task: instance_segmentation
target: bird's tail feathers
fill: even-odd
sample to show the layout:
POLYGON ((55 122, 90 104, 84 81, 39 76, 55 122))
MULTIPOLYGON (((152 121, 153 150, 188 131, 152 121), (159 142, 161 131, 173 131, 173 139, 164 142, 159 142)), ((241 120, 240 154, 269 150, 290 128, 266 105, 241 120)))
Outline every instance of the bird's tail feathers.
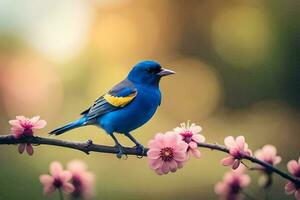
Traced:
POLYGON ((51 135, 59 135, 71 130, 82 126, 86 124, 86 118, 80 118, 80 119, 74 122, 72 122, 62 127, 58 128, 54 130, 49 133, 51 135))

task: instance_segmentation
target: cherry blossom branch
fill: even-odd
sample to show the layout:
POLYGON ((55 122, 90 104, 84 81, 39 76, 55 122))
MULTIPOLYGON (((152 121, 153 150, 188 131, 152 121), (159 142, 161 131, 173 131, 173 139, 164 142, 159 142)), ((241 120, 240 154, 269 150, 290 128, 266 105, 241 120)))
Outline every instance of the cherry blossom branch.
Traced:
MULTIPOLYGON (((251 161, 253 163, 254 163, 258 164, 264 167, 269 171, 273 172, 279 175, 284 178, 293 182, 297 185, 300 185, 300 180, 282 171, 266 162, 260 160, 252 156, 243 155, 243 159, 251 161)), ((212 150, 216 150, 221 151, 227 153, 229 153, 229 149, 223 146, 216 144, 202 143, 198 143, 198 145, 199 147, 208 148, 212 150)))
MULTIPOLYGON (((47 145, 58 146, 78 150, 88 154, 91 152, 96 152, 116 154, 119 152, 119 148, 115 147, 93 144, 91 140, 89 140, 86 142, 74 142, 55 139, 32 136, 22 137, 20 139, 16 139, 13 135, 2 135, 0 138, 0 144, 16 144, 29 143, 35 145, 47 145)), ((286 179, 293 182, 297 185, 300 185, 300 180, 286 173, 271 165, 252 156, 246 156, 241 157, 244 159, 260 165, 264 167, 269 171, 273 172, 286 179)), ((220 151, 229 154, 229 149, 223 146, 217 144, 207 143, 198 143, 198 147, 206 148, 208 149, 220 151)), ((138 152, 135 147, 129 148, 131 147, 124 147, 124 154, 129 155, 143 156, 147 156, 147 151, 150 149, 146 148, 144 152, 138 152)))

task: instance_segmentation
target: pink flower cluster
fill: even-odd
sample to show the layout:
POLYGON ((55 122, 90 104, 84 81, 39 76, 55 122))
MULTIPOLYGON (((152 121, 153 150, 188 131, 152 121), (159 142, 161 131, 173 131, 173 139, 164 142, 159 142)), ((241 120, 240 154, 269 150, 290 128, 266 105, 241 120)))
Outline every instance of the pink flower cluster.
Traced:
POLYGON ((61 163, 55 161, 50 164, 50 175, 45 174, 40 176, 40 181, 44 187, 44 194, 49 195, 53 193, 57 190, 60 190, 77 198, 83 198, 87 199, 93 196, 94 174, 88 171, 86 164, 81 161, 76 160, 68 163, 68 170, 63 170, 61 163))
POLYGON ((158 133, 155 137, 153 141, 152 139, 148 144, 150 149, 147 153, 149 160, 149 164, 151 169, 155 170, 156 173, 160 175, 166 174, 170 172, 176 172, 177 170, 178 169, 183 167, 184 163, 187 159, 186 153, 188 146, 187 144, 180 139, 179 135, 176 134, 172 132, 169 132, 165 134, 158 133))
POLYGON ((70 172, 69 171, 65 171, 60 163, 55 161, 50 164, 50 169, 49 167, 50 173, 50 175, 41 175, 40 178, 40 182, 43 184, 44 188, 44 194, 47 195, 54 193, 56 189, 60 189, 67 193, 70 193, 74 191, 74 186, 68 181, 70 181, 72 176, 70 172))
MULTIPOLYGON (((258 149, 254 154, 256 158, 265 162, 269 164, 274 166, 280 163, 281 161, 281 157, 277 155, 277 150, 275 146, 269 144, 262 146, 262 149, 258 149)), ((256 164, 254 169, 260 170, 263 174, 262 177, 261 175, 258 182, 260 186, 264 187, 268 187, 272 184, 272 180, 271 176, 272 172, 260 165, 256 164)))
POLYGON ((248 149, 248 145, 245 141, 245 139, 243 136, 239 136, 235 139, 231 136, 229 136, 224 139, 224 142, 226 146, 229 150, 229 156, 221 160, 221 164, 225 166, 231 166, 233 170, 234 169, 237 169, 240 165, 241 159, 245 156, 249 156, 252 154, 250 149, 248 149))
POLYGON ((205 141, 205 137, 203 135, 199 134, 202 130, 202 128, 193 123, 190 126, 189 121, 187 124, 183 123, 181 123, 181 127, 176 127, 174 130, 174 132, 180 135, 183 141, 187 143, 188 145, 187 154, 189 158, 191 154, 192 155, 197 158, 201 158, 201 154, 198 148, 198 143, 201 143, 205 141))
MULTIPOLYGON (((201 127, 194 124, 182 123, 180 127, 178 127, 171 131, 164 134, 160 133, 156 134, 155 138, 149 141, 149 149, 147 153, 149 161, 149 167, 159 175, 167 174, 170 172, 175 172, 184 166, 191 156, 198 158, 200 158, 201 154, 198 148, 198 143, 202 143, 206 140, 203 135, 199 134, 202 130, 201 127)), ((240 136, 236 137, 229 136, 224 139, 225 146, 229 149, 229 156, 221 160, 221 164, 225 166, 230 166, 234 170, 225 174, 223 181, 215 185, 215 192, 219 195, 221 199, 227 199, 234 200, 244 198, 241 192, 250 182, 250 177, 245 174, 245 166, 240 166, 241 160, 252 155, 252 151, 249 149, 244 137, 240 136)), ((277 155, 277 149, 272 145, 266 145, 261 149, 258 150, 254 153, 256 158, 269 164, 270 165, 276 165, 280 163, 281 157, 277 155)), ((295 160, 288 162, 288 171, 296 177, 300 179, 300 157, 297 164, 295 160)), ((286 193, 290 194, 295 193, 296 199, 300 200, 300 187, 291 182, 288 182, 285 187, 286 193)), ((271 185, 271 176, 272 172, 262 166, 256 164, 255 169, 261 170, 265 174, 263 178, 268 177, 265 180, 264 187, 271 185)))
POLYGON ((201 127, 197 126, 194 124, 189 125, 189 124, 182 123, 180 127, 175 128, 174 131, 167 132, 166 134, 158 133, 153 140, 149 141, 149 150, 147 153, 149 160, 149 164, 150 168, 154 170, 158 175, 162 175, 171 172, 175 172, 179 169, 183 167, 186 162, 190 157, 190 155, 194 155, 196 158, 200 158, 201 154, 198 148, 197 143, 204 142, 205 140, 204 136, 200 135, 201 127))
MULTIPOLYGON (((261 149, 257 150, 254 154, 256 158, 261 160, 271 165, 276 165, 280 163, 281 161, 281 157, 277 155, 277 149, 272 145, 266 145, 261 149)), ((257 165, 256 167, 261 169, 264 170, 266 169, 260 165, 257 165)))
MULTIPOLYGON (((287 167, 289 172, 298 179, 300 180, 300 158, 299 156, 298 163, 296 160, 292 160, 288 162, 287 167)), ((285 192, 290 195, 294 193, 296 199, 299 200, 300 200, 300 185, 295 185, 293 182, 289 181, 285 186, 285 192)))
MULTIPOLYGON (((40 116, 36 116, 30 119, 23 116, 17 116, 15 120, 11 120, 8 122, 12 125, 11 132, 16 139, 20 139, 22 137, 26 136, 28 137, 33 136, 34 130, 39 129, 41 129, 45 127, 47 123, 45 120, 40 120, 40 116)), ((33 155, 33 148, 31 144, 29 143, 25 143, 27 144, 19 144, 18 149, 19 153, 22 154, 26 147, 26 150, 29 155, 33 155)))
POLYGON ((245 171, 245 167, 239 167, 239 169, 228 172, 224 175, 223 181, 216 184, 215 189, 215 193, 219 195, 220 199, 229 200, 238 200, 243 198, 241 191, 250 184, 250 177, 244 173, 245 171))
POLYGON ((83 162, 79 160, 75 160, 68 163, 67 168, 70 171, 72 175, 71 182, 74 186, 74 190, 72 194, 74 197, 79 198, 87 199, 93 196, 94 196, 94 174, 91 172, 87 171, 87 165, 83 162))

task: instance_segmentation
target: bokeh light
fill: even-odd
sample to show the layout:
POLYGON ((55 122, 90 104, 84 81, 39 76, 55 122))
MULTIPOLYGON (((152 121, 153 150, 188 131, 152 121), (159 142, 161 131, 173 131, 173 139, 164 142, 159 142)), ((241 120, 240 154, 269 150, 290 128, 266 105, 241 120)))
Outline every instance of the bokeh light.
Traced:
POLYGON ((236 67, 244 67, 255 66, 264 60, 268 55, 268 51, 270 50, 272 37, 267 13, 263 8, 249 5, 239 5, 226 8, 228 7, 222 9, 216 16, 212 26, 212 41, 213 39, 215 49, 222 59, 236 67))
POLYGON ((163 80, 166 90, 163 94, 167 99, 173 99, 171 103, 164 102, 164 108, 168 110, 168 113, 172 116, 177 120, 188 119, 195 120, 199 120, 204 119, 211 115, 218 107, 222 100, 222 88, 218 73, 214 69, 214 68, 198 60, 190 58, 186 58, 182 59, 179 59, 167 64, 167 67, 174 69, 177 72, 176 77, 171 77, 170 80, 163 80), (184 84, 178 81, 180 80, 184 80, 184 84), (189 66, 187 71, 186 66, 189 66), (179 107, 178 102, 181 102, 179 107), (175 85, 177 87, 171 87, 175 85))
POLYGON ((38 113, 44 117, 49 117, 57 114, 61 106, 63 99, 63 88, 61 81, 54 70, 50 66, 39 60, 36 60, 32 58, 22 58, 18 57, 18 59, 14 58, 9 61, 5 64, 5 68, 1 70, 0 82, 3 105, 7 113, 11 117, 18 115, 34 115, 38 113), (50 105, 51 109, 48 109, 50 105))

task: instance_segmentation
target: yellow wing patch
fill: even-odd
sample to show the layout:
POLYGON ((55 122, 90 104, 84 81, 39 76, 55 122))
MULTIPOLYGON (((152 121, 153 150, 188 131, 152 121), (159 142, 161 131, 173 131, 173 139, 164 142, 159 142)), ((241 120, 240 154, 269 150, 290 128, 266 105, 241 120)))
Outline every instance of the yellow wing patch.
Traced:
POLYGON ((127 105, 129 103, 136 97, 137 93, 138 92, 136 92, 131 95, 126 97, 116 97, 109 94, 105 94, 103 97, 107 102, 114 106, 119 107, 123 107, 127 105))

